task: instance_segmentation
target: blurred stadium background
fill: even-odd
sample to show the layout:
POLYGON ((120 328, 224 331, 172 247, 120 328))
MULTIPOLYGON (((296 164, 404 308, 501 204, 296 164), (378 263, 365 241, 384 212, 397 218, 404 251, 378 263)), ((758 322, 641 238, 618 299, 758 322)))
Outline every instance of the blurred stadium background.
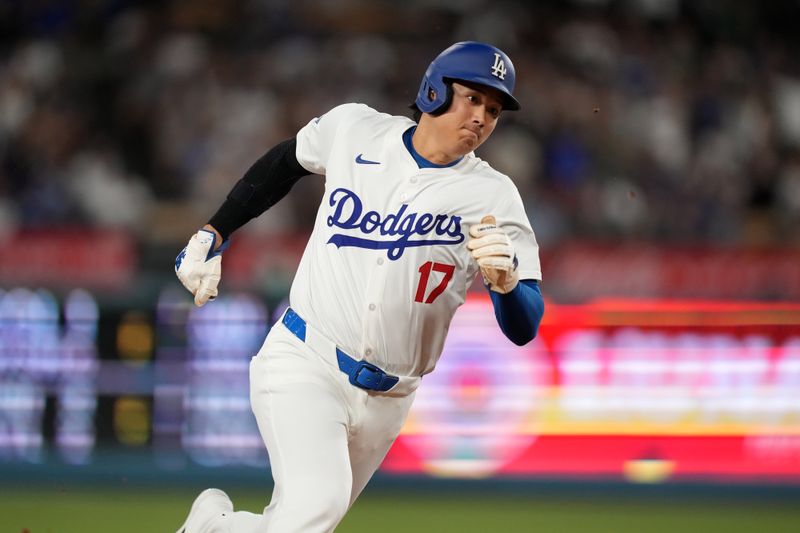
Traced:
POLYGON ((518 349, 501 338, 480 285, 459 312, 440 366, 421 389, 413 414, 378 476, 339 530, 428 531, 689 532, 800 531, 800 69, 797 1, 586 0, 525 2, 470 0, 340 0, 6 1, 0 6, 0 532, 173 531, 198 490, 214 484, 231 492, 247 509, 258 510, 269 498, 268 460, 248 407, 246 366, 282 307, 321 194, 321 181, 309 176, 280 204, 237 234, 225 261, 221 299, 196 310, 172 274, 174 256, 255 158, 337 103, 358 101, 395 114, 405 114, 429 60, 454 40, 490 41, 507 51, 516 64, 522 112, 504 115, 501 126, 479 154, 517 182, 541 245, 548 310, 538 340, 518 349))

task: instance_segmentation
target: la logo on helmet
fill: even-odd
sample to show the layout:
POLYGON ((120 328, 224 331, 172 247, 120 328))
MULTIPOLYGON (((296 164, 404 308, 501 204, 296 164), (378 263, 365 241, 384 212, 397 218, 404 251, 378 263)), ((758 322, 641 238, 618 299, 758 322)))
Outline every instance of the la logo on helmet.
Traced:
POLYGON ((507 70, 504 61, 499 53, 494 53, 495 59, 494 64, 492 67, 492 74, 502 80, 504 80, 507 70))

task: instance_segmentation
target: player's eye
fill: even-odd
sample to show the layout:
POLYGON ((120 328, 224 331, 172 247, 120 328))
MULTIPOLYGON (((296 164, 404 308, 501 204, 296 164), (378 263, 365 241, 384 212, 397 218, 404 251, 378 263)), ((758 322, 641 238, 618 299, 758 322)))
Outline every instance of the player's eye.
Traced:
POLYGON ((490 115, 495 119, 499 118, 499 116, 501 111, 499 108, 495 107, 490 107, 488 110, 490 115))

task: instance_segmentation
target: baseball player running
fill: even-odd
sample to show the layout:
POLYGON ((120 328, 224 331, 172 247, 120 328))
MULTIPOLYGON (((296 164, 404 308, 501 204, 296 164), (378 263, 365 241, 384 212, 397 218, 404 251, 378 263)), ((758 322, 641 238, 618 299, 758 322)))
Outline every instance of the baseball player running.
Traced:
POLYGON ((521 108, 514 96, 515 70, 507 54, 492 46, 477 42, 459 42, 443 51, 427 68, 414 104, 415 120, 381 113, 361 104, 344 104, 311 121, 292 138, 273 147, 246 172, 208 224, 194 235, 176 260, 176 274, 200 307, 217 295, 222 253, 234 231, 279 201, 303 175, 325 175, 325 190, 314 227, 290 291, 290 306, 250 363, 251 405, 270 457, 274 486, 271 502, 261 514, 234 512, 231 500, 217 488, 199 494, 178 533, 220 532, 319 533, 333 531, 379 466, 400 431, 423 376, 435 368, 452 318, 479 270, 491 296, 498 325, 513 343, 523 345, 535 337, 544 310, 537 242, 514 183, 472 153, 492 134, 502 111, 521 108))

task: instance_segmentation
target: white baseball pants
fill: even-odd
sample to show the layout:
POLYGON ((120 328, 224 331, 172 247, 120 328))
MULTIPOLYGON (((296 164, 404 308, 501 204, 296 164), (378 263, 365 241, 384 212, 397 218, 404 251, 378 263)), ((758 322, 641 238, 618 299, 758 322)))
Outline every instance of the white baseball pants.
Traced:
POLYGON ((251 405, 268 451, 275 484, 271 501, 262 514, 237 512, 230 515, 220 530, 232 533, 325 533, 333 531, 377 469, 399 433, 411 406, 418 381, 409 387, 406 377, 397 389, 386 393, 376 393, 353 386, 337 366, 334 347, 323 342, 315 342, 311 329, 304 343, 279 322, 272 329, 258 354, 252 359, 250 369, 251 405))

